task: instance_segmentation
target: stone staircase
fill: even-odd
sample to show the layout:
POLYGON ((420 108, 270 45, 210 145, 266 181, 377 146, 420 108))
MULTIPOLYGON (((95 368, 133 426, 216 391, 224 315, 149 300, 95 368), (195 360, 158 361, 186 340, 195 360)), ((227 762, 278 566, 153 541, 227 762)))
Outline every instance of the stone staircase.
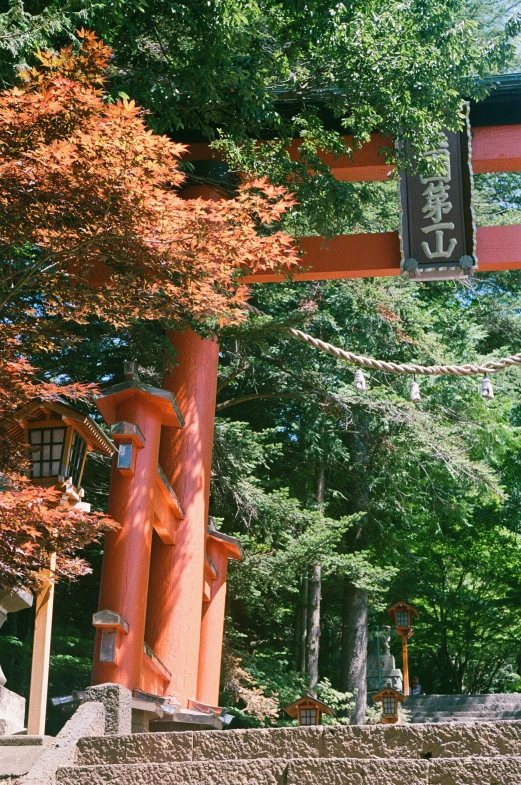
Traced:
POLYGON ((316 727, 142 734, 81 738, 77 745, 74 763, 57 769, 55 785, 521 785, 521 721, 499 721, 493 723, 353 726, 322 726, 316 727))
POLYGON ((487 721, 521 719, 521 694, 490 694, 488 695, 441 695, 409 696, 405 705, 408 721, 413 724, 440 722, 463 723, 487 721))

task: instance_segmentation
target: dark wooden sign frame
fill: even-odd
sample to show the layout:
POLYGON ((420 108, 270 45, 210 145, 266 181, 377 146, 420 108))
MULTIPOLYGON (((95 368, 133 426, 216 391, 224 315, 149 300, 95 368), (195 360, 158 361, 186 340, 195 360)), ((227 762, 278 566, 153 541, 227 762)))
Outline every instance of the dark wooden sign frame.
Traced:
POLYGON ((424 279, 465 277, 477 269, 476 245, 476 230, 473 207, 473 175, 471 159, 471 137, 467 111, 465 119, 465 129, 459 133, 445 131, 440 141, 440 147, 430 155, 444 159, 443 173, 429 176, 407 173, 403 174, 400 181, 401 219, 400 243, 402 272, 410 277, 420 277, 424 279))

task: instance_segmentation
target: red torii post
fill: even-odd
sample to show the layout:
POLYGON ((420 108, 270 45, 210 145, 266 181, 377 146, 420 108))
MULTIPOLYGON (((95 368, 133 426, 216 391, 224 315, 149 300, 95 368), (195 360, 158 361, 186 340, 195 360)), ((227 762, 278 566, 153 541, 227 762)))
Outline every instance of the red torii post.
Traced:
MULTIPOLYGON (((132 616, 140 631, 131 657, 125 632, 121 663, 94 666, 94 683, 108 679, 134 689, 154 687, 160 694, 175 696, 184 707, 195 701, 213 705, 217 703, 224 609, 224 593, 228 558, 241 558, 238 544, 207 529, 218 360, 218 343, 189 331, 170 334, 179 365, 164 375, 163 387, 175 395, 185 423, 182 429, 163 423, 158 462, 166 475, 159 486, 174 495, 172 532, 164 531, 163 515, 141 485, 152 482, 158 445, 154 436, 139 461, 144 465, 130 492, 126 483, 116 480, 111 492, 114 497, 126 493, 127 501, 114 498, 110 508, 116 512, 121 507, 126 522, 123 533, 109 536, 106 546, 103 589, 104 602, 111 611, 132 616), (132 522, 129 499, 146 522, 146 557, 136 555, 140 540, 123 534, 132 522), (125 572, 135 561, 140 575, 130 595, 125 590, 134 577, 125 572), (118 557, 111 551, 124 539, 129 543, 126 552, 118 557), (145 641, 157 659, 143 658, 140 649, 145 641), (139 660, 156 674, 152 680, 139 670, 139 660), (150 549, 150 577, 147 590, 147 562, 150 549), (146 629, 143 639, 144 610, 146 606, 146 629), (141 602, 141 612, 129 607, 141 602)), ((339 236, 326 243, 319 236, 302 239, 303 271, 294 276, 295 281, 400 275, 400 254, 398 232, 339 236)), ((475 173, 521 171, 521 125, 499 125, 473 128, 473 169, 475 173)), ((476 248, 480 272, 521 268, 521 226, 478 227, 476 248)), ((386 181, 391 169, 378 150, 390 143, 376 133, 369 143, 354 153, 353 159, 324 156, 338 179, 354 181, 386 181)), ((193 161, 213 158, 207 145, 193 144, 187 157, 193 161)), ((196 186, 185 193, 185 197, 221 198, 214 189, 196 186)), ((281 281, 284 276, 262 271, 245 279, 249 283, 281 281)), ((128 401, 116 417, 127 417, 128 401)))

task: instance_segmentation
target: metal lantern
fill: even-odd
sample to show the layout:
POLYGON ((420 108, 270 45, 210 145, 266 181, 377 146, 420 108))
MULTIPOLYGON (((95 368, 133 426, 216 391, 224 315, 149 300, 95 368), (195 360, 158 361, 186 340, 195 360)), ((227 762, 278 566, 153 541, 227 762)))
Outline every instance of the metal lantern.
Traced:
POLYGON ((326 714, 330 716, 334 716, 333 710, 325 704, 317 700, 310 692, 305 691, 303 696, 293 703, 283 709, 292 717, 298 719, 298 726, 305 726, 320 725, 322 714, 326 714))
POLYGON ((410 389, 410 400, 415 403, 421 402, 420 388, 418 382, 415 380, 411 382, 410 389))
POLYGON ((405 702, 406 698, 403 694, 397 691, 390 686, 388 686, 372 697, 373 702, 381 702, 382 706, 382 714, 380 723, 385 724, 396 724, 399 720, 399 704, 405 702))
POLYGON ((354 385, 357 390, 362 391, 367 391, 367 384, 362 370, 356 369, 354 376, 354 385))
POLYGON ((99 657, 100 661, 105 662, 117 663, 119 650, 121 641, 123 635, 127 635, 129 631, 129 623, 119 614, 109 610, 102 610, 93 614, 93 626, 101 630, 100 646, 99 657))
POLYGON ((494 399, 494 394, 493 389, 491 381, 488 377, 484 377, 481 382, 481 397, 485 399, 494 399))

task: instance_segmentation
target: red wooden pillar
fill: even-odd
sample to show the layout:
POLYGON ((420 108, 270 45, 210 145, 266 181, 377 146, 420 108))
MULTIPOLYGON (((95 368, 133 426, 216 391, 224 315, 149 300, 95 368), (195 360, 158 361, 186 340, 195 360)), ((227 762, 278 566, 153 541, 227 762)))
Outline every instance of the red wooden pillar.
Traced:
POLYGON ((147 595, 154 514, 155 489, 157 481, 159 447, 162 422, 180 427, 175 401, 163 391, 140 383, 139 379, 132 371, 127 374, 127 381, 108 390, 98 399, 97 404, 106 421, 111 425, 117 422, 131 431, 136 425, 138 437, 132 447, 132 466, 123 470, 117 467, 118 453, 113 458, 108 513, 121 525, 120 529, 106 534, 99 605, 100 610, 107 610, 120 615, 128 625, 128 632, 119 631, 117 649, 113 662, 100 662, 101 630, 97 630, 94 658, 92 684, 111 682, 121 684, 131 690, 140 687, 147 606, 147 595))
MULTIPOLYGON (((201 338, 189 328, 182 332, 171 332, 169 337, 177 353, 176 366, 164 376, 163 385, 175 395, 184 418, 183 432, 170 428, 163 428, 160 451, 160 464, 180 501, 185 515, 177 525, 175 546, 170 546, 156 539, 152 550, 151 575, 146 632, 147 642, 173 675, 165 694, 176 696, 184 706, 197 695, 204 570, 218 368, 218 344, 215 340, 201 338)), ((183 189, 183 198, 221 199, 225 194, 205 185, 197 185, 183 189)))
POLYGON ((188 328, 185 332, 172 332, 170 338, 177 353, 177 365, 164 377, 163 386, 174 393, 184 419, 184 429, 163 428, 159 461, 184 510, 184 517, 177 525, 175 546, 167 545, 156 540, 152 554, 151 573, 153 577, 150 587, 146 636, 147 642, 173 675, 167 694, 175 696, 186 706, 188 699, 196 700, 198 676, 204 566, 212 454, 218 363, 218 344, 210 339, 203 339, 188 328))
POLYGON ((132 690, 139 687, 145 626, 146 604, 153 522, 153 509, 161 424, 161 412, 145 399, 133 397, 118 404, 116 419, 136 424, 146 438, 145 447, 136 451, 135 475, 140 481, 134 483, 134 477, 122 474, 115 466, 117 454, 114 459, 111 477, 111 489, 108 511, 111 516, 121 524, 121 529, 106 535, 99 606, 101 610, 110 610, 123 616, 129 625, 128 635, 121 635, 116 663, 99 662, 100 631, 97 631, 93 670, 93 684, 112 682, 121 684, 132 690))
POLYGON ((199 674, 197 694, 197 700, 202 703, 213 706, 218 706, 225 611, 227 580, 228 558, 242 560, 242 550, 237 540, 210 529, 208 538, 207 553, 217 573, 216 579, 212 582, 210 598, 203 606, 199 660, 199 674))

